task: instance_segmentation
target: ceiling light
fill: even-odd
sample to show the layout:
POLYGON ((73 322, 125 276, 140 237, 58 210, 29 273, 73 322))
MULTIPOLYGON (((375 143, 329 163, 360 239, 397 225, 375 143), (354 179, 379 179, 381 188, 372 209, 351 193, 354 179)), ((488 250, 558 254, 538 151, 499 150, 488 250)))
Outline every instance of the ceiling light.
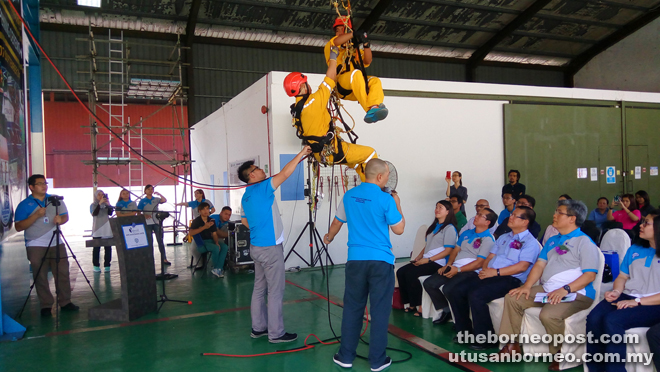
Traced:
POLYGON ((95 7, 100 8, 101 6, 101 0, 77 0, 77 4, 81 6, 95 7))

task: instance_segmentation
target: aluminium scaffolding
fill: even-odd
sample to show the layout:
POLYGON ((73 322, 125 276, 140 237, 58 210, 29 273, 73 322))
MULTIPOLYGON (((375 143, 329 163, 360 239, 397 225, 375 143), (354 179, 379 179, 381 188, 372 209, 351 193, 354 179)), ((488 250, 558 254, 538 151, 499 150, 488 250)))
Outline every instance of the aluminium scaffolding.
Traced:
MULTIPOLYGON (((183 65, 180 40, 174 45, 136 43, 124 39, 123 32, 108 30, 108 39, 96 37, 90 25, 88 37, 76 40, 88 42, 89 54, 76 57, 81 61, 88 61, 89 71, 77 71, 88 77, 86 86, 89 108, 96 114, 101 111, 107 114, 108 121, 104 127, 92 116, 88 127, 91 140, 91 160, 84 160, 83 164, 92 166, 93 190, 97 190, 99 174, 114 185, 128 189, 137 199, 143 196, 145 161, 142 156, 149 158, 155 155, 161 159, 149 159, 158 166, 170 166, 173 174, 185 181, 180 196, 177 189, 178 179, 174 179, 174 205, 180 200, 188 200, 193 196, 191 183, 191 162, 189 148, 189 129, 184 120, 184 110, 186 90, 182 83, 182 69, 183 65), (133 125, 126 113, 126 100, 130 94, 133 102, 157 99, 166 100, 163 105, 133 125), (171 48, 167 61, 129 58, 133 47, 171 48), (145 126, 144 122, 167 108, 172 108, 172 127, 145 126), (128 185, 123 185, 99 170, 100 166, 116 165, 120 176, 122 168, 127 170, 128 185), (168 74, 156 74, 148 72, 131 72, 131 66, 168 66, 168 74), (166 152, 148 137, 167 136, 172 138, 172 148, 166 152), (179 137, 183 153, 176 150, 179 137), (107 44, 107 49, 98 49, 97 45, 107 44), (100 50, 107 50, 107 55, 101 55, 100 50)), ((176 242, 177 233, 187 231, 187 224, 179 222, 188 220, 188 211, 184 208, 182 216, 174 216, 172 230, 176 242)), ((157 185, 168 180, 167 175, 157 183, 148 182, 157 185)))

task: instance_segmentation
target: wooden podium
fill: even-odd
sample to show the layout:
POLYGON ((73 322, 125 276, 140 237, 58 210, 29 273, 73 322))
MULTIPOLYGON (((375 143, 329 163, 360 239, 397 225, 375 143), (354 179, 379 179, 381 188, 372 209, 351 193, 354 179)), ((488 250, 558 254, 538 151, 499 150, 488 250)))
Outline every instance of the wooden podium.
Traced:
POLYGON ((157 310, 157 301, 156 276, 154 261, 153 247, 147 243, 146 247, 129 248, 136 245, 137 240, 126 242, 124 227, 127 231, 130 226, 146 226, 144 215, 113 218, 110 222, 114 238, 110 239, 96 239, 85 242, 87 247, 106 246, 115 246, 118 258, 121 282, 121 298, 97 306, 89 309, 89 320, 131 321, 157 310))

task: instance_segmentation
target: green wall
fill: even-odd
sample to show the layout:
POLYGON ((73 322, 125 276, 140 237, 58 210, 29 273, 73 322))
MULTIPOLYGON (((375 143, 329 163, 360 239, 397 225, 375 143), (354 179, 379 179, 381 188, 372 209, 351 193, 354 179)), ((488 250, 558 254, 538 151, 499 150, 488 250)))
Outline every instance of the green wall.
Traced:
POLYGON ((504 106, 505 169, 518 169, 522 174, 521 182, 527 186, 527 193, 537 198, 537 219, 543 229, 552 222, 552 216, 558 196, 565 193, 576 199, 583 200, 591 211, 601 195, 611 200, 617 194, 645 189, 651 196, 652 204, 657 205, 660 201, 658 186, 660 177, 649 175, 651 166, 660 166, 658 148, 660 144, 660 132, 658 128, 660 121, 660 108, 638 108, 620 104, 608 106, 581 106, 566 104, 509 104, 504 106), (607 184, 604 172, 607 166, 614 166, 622 173, 617 175, 615 184, 607 184), (634 166, 645 168, 640 179, 634 179, 634 166), (578 168, 587 168, 587 178, 578 179, 578 168), (597 181, 591 181, 590 168, 597 168, 597 181))

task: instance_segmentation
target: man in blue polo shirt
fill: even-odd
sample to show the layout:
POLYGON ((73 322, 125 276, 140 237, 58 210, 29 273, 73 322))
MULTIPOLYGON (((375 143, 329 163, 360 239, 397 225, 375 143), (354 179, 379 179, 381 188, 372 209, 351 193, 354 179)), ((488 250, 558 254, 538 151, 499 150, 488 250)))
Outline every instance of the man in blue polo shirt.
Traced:
MULTIPOLYGON (((560 234, 549 238, 523 285, 510 291, 505 297, 505 304, 499 334, 517 335, 520 331, 525 310, 531 307, 542 307, 540 319, 549 335, 564 335, 565 319, 578 312, 589 308, 595 299, 596 292, 592 284, 599 269, 599 249, 593 242, 580 228, 587 216, 587 208, 582 201, 575 200, 560 200, 554 215, 552 224, 560 234), (538 292, 547 293, 548 303, 535 302, 535 297, 538 292), (575 293, 576 297, 573 301, 561 302, 563 298, 571 293, 575 293)), ((502 353, 522 352, 518 342, 511 342, 504 346, 502 353)), ((561 344, 548 344, 550 353, 555 354, 561 350, 561 344)), ((559 370, 559 362, 553 362, 549 369, 553 371, 559 370)))
POLYGON ((334 362, 344 368, 351 368, 355 357, 367 298, 370 298, 371 323, 369 357, 372 371, 380 371, 391 365, 391 360, 386 354, 388 324, 394 287, 394 256, 389 234, 390 229, 397 235, 404 234, 405 220, 402 214, 399 196, 394 192, 391 196, 381 190, 388 182, 389 173, 388 164, 379 159, 372 159, 367 164, 365 171, 366 180, 360 185, 346 192, 328 232, 324 238, 324 243, 329 244, 340 230, 344 223, 348 223, 348 257, 345 269, 345 285, 342 325, 342 338, 339 352, 333 356, 334 362))
POLYGON ((265 172, 251 161, 246 162, 239 167, 238 176, 241 181, 249 184, 242 198, 242 224, 250 229, 250 240, 251 244, 250 253, 255 265, 255 280, 251 303, 252 332, 250 337, 257 338, 268 335, 270 343, 290 342, 297 339, 297 334, 285 332, 283 322, 282 303, 285 286, 285 276, 283 246, 284 236, 283 225, 274 194, 276 189, 294 172, 297 165, 305 156, 311 154, 311 148, 306 145, 300 153, 284 166, 281 172, 271 178, 267 178, 265 172))
POLYGON ((68 221, 68 211, 63 201, 59 201, 60 205, 57 212, 55 205, 48 200, 51 195, 47 194, 48 185, 44 176, 39 174, 34 174, 28 178, 28 184, 31 194, 17 206, 15 214, 15 227, 18 232, 25 231, 24 235, 28 258, 32 268, 34 282, 41 307, 41 316, 50 316, 54 300, 48 282, 48 268, 56 278, 56 289, 59 304, 62 310, 74 311, 80 308, 71 302, 71 289, 69 277, 69 266, 67 253, 64 244, 57 246, 56 239, 53 234, 56 229, 56 225, 62 225, 68 221), (57 255, 59 250, 59 263, 57 255))

